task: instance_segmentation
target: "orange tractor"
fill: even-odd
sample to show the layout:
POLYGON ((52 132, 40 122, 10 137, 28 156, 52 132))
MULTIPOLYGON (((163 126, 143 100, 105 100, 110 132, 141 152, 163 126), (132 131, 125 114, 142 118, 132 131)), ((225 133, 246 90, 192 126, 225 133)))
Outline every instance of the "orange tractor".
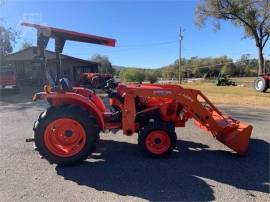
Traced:
MULTIPOLYGON (((148 156, 160 158, 169 155, 175 147, 177 138, 175 131, 175 127, 185 127, 185 123, 190 119, 194 119, 195 122, 200 128, 209 132, 218 140, 239 154, 244 155, 247 149, 252 130, 252 126, 238 121, 228 116, 223 115, 199 90, 187 89, 180 86, 174 85, 142 84, 118 84, 116 90, 113 90, 113 84, 109 79, 103 91, 107 92, 110 99, 110 111, 104 104, 101 98, 92 91, 88 89, 80 87, 72 87, 67 79, 63 78, 57 84, 44 86, 44 92, 36 93, 33 100, 47 100, 50 106, 46 111, 42 112, 34 125, 34 142, 39 153, 50 162, 63 165, 72 164, 86 159, 92 152, 99 140, 99 133, 103 131, 110 131, 114 133, 122 129, 124 135, 130 136, 138 132, 138 143, 142 152, 148 156)), ((109 38, 105 43, 111 43, 109 38)), ((49 33, 53 33, 52 29, 49 33)))
MULTIPOLYGON (((110 80, 114 81, 113 75, 108 73, 81 73, 80 76, 80 85, 84 87, 87 87, 91 89, 103 89, 105 86, 107 81, 110 80)), ((116 87, 116 83, 115 82, 115 87, 116 87)))

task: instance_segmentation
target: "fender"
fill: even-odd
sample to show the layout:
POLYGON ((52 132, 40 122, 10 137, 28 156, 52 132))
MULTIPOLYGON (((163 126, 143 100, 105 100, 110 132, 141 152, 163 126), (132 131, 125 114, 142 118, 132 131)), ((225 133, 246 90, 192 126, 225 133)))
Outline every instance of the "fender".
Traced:
POLYGON ((33 101, 40 100, 47 100, 50 105, 55 107, 66 104, 73 105, 78 105, 90 112, 96 117, 99 126, 101 130, 104 130, 105 126, 104 120, 103 117, 103 113, 100 111, 98 106, 92 101, 89 98, 76 93, 70 92, 61 93, 53 92, 48 93, 44 92, 39 92, 34 95, 33 100, 33 101))
POLYGON ((106 107, 103 102, 101 98, 98 96, 92 91, 88 89, 80 87, 73 87, 73 92, 77 94, 81 95, 85 97, 90 98, 91 101, 98 107, 99 111, 103 112, 102 113, 106 111, 106 107))

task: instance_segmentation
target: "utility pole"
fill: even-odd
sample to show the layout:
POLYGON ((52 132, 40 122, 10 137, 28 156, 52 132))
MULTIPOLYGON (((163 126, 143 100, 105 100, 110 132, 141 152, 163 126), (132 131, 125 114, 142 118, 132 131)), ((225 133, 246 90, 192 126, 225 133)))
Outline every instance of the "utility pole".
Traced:
POLYGON ((179 65, 179 73, 178 71, 179 75, 179 82, 181 85, 182 81, 182 73, 181 58, 181 52, 182 50, 181 49, 183 37, 182 34, 182 29, 180 25, 179 41, 179 63, 178 61, 179 65))

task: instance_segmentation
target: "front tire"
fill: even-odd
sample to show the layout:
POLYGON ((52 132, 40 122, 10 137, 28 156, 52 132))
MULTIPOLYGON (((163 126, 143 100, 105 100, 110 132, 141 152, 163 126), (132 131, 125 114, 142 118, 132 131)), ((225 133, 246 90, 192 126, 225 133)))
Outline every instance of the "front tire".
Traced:
POLYGON ((34 127, 34 136, 36 148, 40 155, 46 159, 51 163, 55 163, 61 165, 67 165, 76 163, 85 160, 91 153, 99 136, 99 129, 95 118, 87 111, 77 106, 72 106, 67 105, 60 107, 54 107, 50 108, 45 112, 41 113, 40 117, 34 127))
POLYGON ((159 123, 149 124, 147 125, 142 127, 139 131, 138 142, 140 148, 143 154, 150 157, 159 158, 165 157, 171 153, 175 147, 177 139, 176 133, 173 125, 168 123, 158 122, 159 123))
POLYGON ((254 87, 256 91, 261 92, 266 92, 266 91, 268 87, 266 81, 263 77, 259 77, 255 79, 254 83, 254 87))

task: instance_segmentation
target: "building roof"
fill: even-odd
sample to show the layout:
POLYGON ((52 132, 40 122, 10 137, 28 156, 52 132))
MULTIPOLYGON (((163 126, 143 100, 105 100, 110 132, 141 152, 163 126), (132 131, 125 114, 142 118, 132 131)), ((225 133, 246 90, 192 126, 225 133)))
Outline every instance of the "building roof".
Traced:
MULTIPOLYGON (((30 61, 34 60, 34 59, 36 55, 36 47, 32 46, 32 47, 27 48, 23 50, 10 54, 6 56, 7 61, 30 61)), ((78 58, 63 54, 61 54, 61 59, 69 59, 77 61, 84 62, 90 64, 98 64, 98 63, 91 61, 78 58)), ((55 52, 47 50, 45 50, 45 55, 48 61, 49 60, 53 60, 57 57, 56 56, 55 52)))

